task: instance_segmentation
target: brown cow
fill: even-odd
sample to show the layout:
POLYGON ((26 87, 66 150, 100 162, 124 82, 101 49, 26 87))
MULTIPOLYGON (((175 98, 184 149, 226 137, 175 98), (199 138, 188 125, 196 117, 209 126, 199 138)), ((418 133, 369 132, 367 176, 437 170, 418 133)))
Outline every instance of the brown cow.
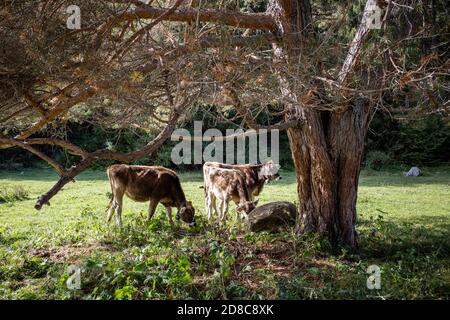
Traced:
POLYGON ((251 200, 252 200, 261 193, 265 184, 271 181, 282 179, 278 172, 280 166, 276 164, 270 160, 263 164, 247 164, 237 165, 227 164, 216 162, 205 162, 205 166, 215 167, 238 170, 244 174, 245 178, 245 182, 248 189, 250 193, 251 200))
POLYGON ((174 207, 178 208, 177 218, 191 225, 195 225, 194 210, 191 202, 186 200, 185 195, 183 191, 177 174, 173 171, 164 167, 154 166, 136 166, 121 164, 110 166, 107 170, 113 196, 110 205, 107 219, 109 223, 113 214, 116 213, 116 221, 120 227, 122 224, 121 216, 122 210, 123 196, 125 194, 134 201, 143 202, 150 201, 148 212, 148 222, 152 218, 158 203, 164 204, 171 226, 175 225, 173 224, 171 208, 174 207))
POLYGON ((229 201, 232 200, 236 205, 236 209, 237 213, 244 212, 244 218, 256 207, 257 203, 251 200, 251 196, 245 182, 245 177, 243 173, 237 170, 222 168, 214 166, 210 166, 205 163, 203 167, 205 196, 205 201, 207 217, 210 221, 213 209, 219 215, 219 222, 225 221, 229 206, 229 201), (221 207, 219 211, 217 207, 217 200, 221 201, 221 207))

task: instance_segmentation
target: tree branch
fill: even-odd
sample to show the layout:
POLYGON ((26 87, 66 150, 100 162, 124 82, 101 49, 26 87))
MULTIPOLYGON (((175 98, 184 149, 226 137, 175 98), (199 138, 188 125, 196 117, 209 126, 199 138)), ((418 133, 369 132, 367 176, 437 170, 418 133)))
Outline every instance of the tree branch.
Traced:
POLYGON ((42 145, 46 144, 49 145, 54 145, 67 149, 71 154, 79 156, 83 158, 87 157, 88 152, 87 152, 81 148, 65 140, 58 139, 52 138, 34 138, 30 139, 27 139, 23 141, 25 143, 31 145, 42 145))
POLYGON ((257 132, 261 130, 286 130, 295 127, 299 127, 303 125, 304 119, 294 119, 278 123, 279 124, 265 126, 259 125, 256 120, 251 113, 250 110, 243 105, 235 89, 229 85, 225 85, 223 93, 230 99, 230 103, 234 106, 239 115, 242 116, 244 121, 248 126, 250 128, 257 132))
POLYGON ((369 32, 370 29, 369 24, 373 7, 378 6, 376 0, 367 0, 366 4, 364 9, 362 18, 356 33, 353 40, 350 45, 348 53, 341 69, 338 75, 338 82, 343 84, 346 80, 356 62, 359 55, 363 40, 369 32))
POLYGON ((88 88, 84 90, 78 95, 74 97, 68 98, 65 102, 64 100, 60 100, 57 106, 50 110, 44 115, 34 124, 29 128, 15 137, 15 139, 23 140, 27 138, 41 129, 48 123, 56 118, 77 104, 93 96, 97 92, 97 88, 89 86, 88 88))
MULTIPOLYGON (((187 9, 180 9, 164 16, 163 21, 193 22, 197 21, 216 23, 241 28, 255 29, 276 30, 276 25, 271 15, 264 13, 245 13, 230 11, 211 9, 202 9, 202 10, 186 8, 187 9)), ((168 8, 158 8, 142 4, 134 10, 124 12, 117 16, 114 22, 116 24, 125 21, 140 19, 155 19, 166 13, 168 8)), ((131 3, 128 1, 109 0, 110 2, 117 3, 131 3)))
POLYGON ((36 149, 30 145, 25 142, 19 141, 15 139, 1 138, 0 139, 0 144, 10 145, 14 145, 18 147, 22 148, 34 154, 45 161, 55 169, 60 176, 62 176, 65 174, 65 170, 62 165, 61 165, 57 162, 42 152, 36 149))
POLYGON ((182 114, 185 108, 190 102, 186 100, 172 110, 172 113, 167 125, 154 139, 141 149, 128 153, 122 153, 107 149, 102 149, 86 154, 84 159, 79 163, 68 170, 66 170, 55 185, 46 193, 39 197, 35 205, 35 209, 40 210, 44 204, 48 204, 50 199, 60 191, 68 182, 73 181, 76 176, 87 169, 93 164, 100 160, 114 160, 124 162, 132 162, 147 155, 151 155, 154 152, 169 138, 176 127, 177 122, 182 114))

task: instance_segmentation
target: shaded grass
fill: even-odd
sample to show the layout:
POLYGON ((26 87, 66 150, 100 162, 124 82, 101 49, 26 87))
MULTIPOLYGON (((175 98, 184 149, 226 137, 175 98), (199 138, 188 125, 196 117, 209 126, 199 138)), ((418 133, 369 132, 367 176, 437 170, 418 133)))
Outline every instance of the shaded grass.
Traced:
MULTIPOLYGON (((363 171, 360 180, 358 206, 358 231, 360 235, 360 249, 352 252, 344 248, 332 254, 327 242, 312 235, 294 236, 291 230, 277 234, 247 233, 241 222, 236 220, 233 209, 225 229, 208 224, 205 217, 201 172, 180 173, 184 191, 196 208, 198 226, 192 229, 181 225, 173 232, 160 205, 150 225, 145 224, 147 205, 124 199, 124 226, 122 230, 105 223, 105 210, 108 203, 109 184, 105 172, 91 171, 82 174, 76 182, 69 185, 39 212, 33 209, 35 199, 50 188, 58 177, 47 169, 28 169, 21 171, 0 171, 0 189, 22 188, 29 193, 28 198, 0 203, 0 298, 38 299, 55 298, 153 299, 194 298, 204 299, 225 298, 252 298, 299 299, 334 298, 338 299, 397 298, 417 299, 430 298, 450 298, 450 167, 425 169, 425 176, 417 178, 404 178, 400 172, 389 171, 385 172, 363 171), (373 263, 379 265, 382 271, 382 289, 373 291, 366 289, 366 268, 373 263), (66 289, 67 266, 74 263, 82 268, 82 289, 77 291, 66 289)), ((260 204, 280 200, 297 202, 295 176, 290 172, 282 172, 283 180, 267 185, 260 198, 260 204)))

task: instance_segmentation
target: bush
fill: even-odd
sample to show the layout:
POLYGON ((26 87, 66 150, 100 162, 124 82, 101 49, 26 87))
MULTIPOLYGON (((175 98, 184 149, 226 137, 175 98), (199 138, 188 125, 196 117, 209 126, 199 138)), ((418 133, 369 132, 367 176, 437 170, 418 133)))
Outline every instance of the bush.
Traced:
POLYGON ((390 156, 391 163, 404 164, 409 166, 414 165, 431 165, 448 162, 450 158, 450 128, 448 120, 444 115, 436 114, 428 115, 418 119, 410 119, 407 121, 400 121, 390 116, 389 114, 380 112, 376 114, 370 126, 365 146, 367 154, 366 163, 368 163, 369 155, 373 152, 382 152, 390 156))
MULTIPOLYGON (((377 170, 388 163, 392 164, 419 165, 431 165, 448 162, 450 158, 450 130, 449 121, 444 115, 432 114, 415 119, 399 120, 386 113, 378 112, 371 123, 365 144, 365 149, 367 153, 365 160, 367 167, 377 170)), ((142 147, 154 138, 155 134, 134 128, 100 128, 88 123, 68 122, 64 137, 88 151, 104 148, 108 148, 122 152, 129 152, 142 147)), ((194 110, 191 119, 178 125, 192 133, 194 129, 194 121, 202 121, 204 130, 215 127, 225 133, 226 129, 239 128, 217 119, 221 118, 214 106, 202 105, 194 110)), ((175 168, 180 171, 201 169, 201 165, 189 164, 174 165, 171 161, 171 150, 179 141, 167 141, 150 156, 137 160, 132 164, 151 165, 158 165, 175 168)), ((39 159, 27 151, 17 148, 11 148, 1 152, 0 161, 6 169, 10 169, 16 166, 29 167, 39 159)), ((58 147, 50 146, 39 146, 40 150, 52 157, 65 166, 70 167, 80 160, 79 156, 74 156, 58 147)), ((280 131, 279 149, 280 163, 283 169, 292 170, 293 165, 288 137, 286 131, 280 131)), ((271 124, 283 121, 282 116, 272 114, 279 111, 275 106, 270 108, 270 112, 262 112, 255 116, 260 124, 271 124)), ((92 168, 104 170, 105 167, 114 163, 114 161, 104 160, 96 163, 92 168)), ((227 118, 235 118, 235 110, 228 110, 226 114, 227 118)), ((41 133, 43 137, 54 135, 53 131, 41 133)), ((248 143, 246 143, 246 154, 248 154, 248 143)))
POLYGON ((390 156, 386 153, 382 151, 372 151, 367 154, 366 159, 366 167, 374 170, 378 171, 390 164, 392 163, 392 160, 390 156))

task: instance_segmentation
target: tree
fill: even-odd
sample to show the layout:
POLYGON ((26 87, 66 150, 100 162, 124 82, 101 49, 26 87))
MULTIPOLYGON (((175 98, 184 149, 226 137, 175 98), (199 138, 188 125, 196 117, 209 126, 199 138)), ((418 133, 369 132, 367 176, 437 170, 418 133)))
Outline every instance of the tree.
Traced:
MULTIPOLYGON (((162 1, 162 8, 152 2, 146 4, 137 0, 109 0, 104 3, 88 2, 80 10, 89 14, 81 30, 69 31, 61 29, 62 18, 56 14, 65 6, 52 1, 22 2, 21 11, 8 2, 1 12, 4 30, 16 30, 4 35, 5 47, 26 50, 22 56, 10 55, 0 62, 5 105, 10 110, 3 122, 9 131, 0 136, 0 143, 3 148, 17 146, 31 151, 54 167, 62 178, 48 193, 40 197, 36 205, 38 210, 67 183, 98 160, 107 159, 130 162, 153 152, 169 137, 180 119, 188 116, 189 107, 194 100, 233 106, 247 126, 254 129, 287 129, 297 177, 300 219, 299 232, 316 232, 328 237, 333 244, 341 243, 354 247, 358 244, 355 230, 357 189, 365 136, 373 114, 383 101, 384 95, 406 86, 418 86, 427 80, 427 87, 442 88, 442 62, 446 58, 435 54, 418 57, 419 62, 399 63, 410 57, 403 53, 419 35, 425 34, 433 39, 433 48, 439 47, 435 32, 436 18, 430 20, 431 28, 419 28, 414 19, 427 5, 368 0, 363 8, 349 1, 271 0, 256 5, 253 1, 210 1, 206 4, 193 0, 162 1), (103 123, 131 108, 131 115, 119 121, 120 125, 135 125, 160 131, 157 137, 142 149, 125 155, 108 149, 86 151, 63 139, 32 137, 51 123, 61 122, 64 116, 77 117, 74 106, 81 105, 103 123), (66 169, 33 146, 49 143, 67 149, 82 158, 76 166, 66 169), (265 107, 261 100, 280 104, 284 122, 274 125, 259 125, 254 116, 256 109, 265 107), (380 15, 380 30, 370 31, 374 7, 380 15), (48 43, 46 47, 26 35, 28 27, 48 43), (353 10, 360 14, 353 28, 348 13, 353 10), (314 13, 321 11, 330 20, 313 19, 314 13), (52 58, 43 66, 35 63, 36 59, 52 58), (402 28, 407 24, 412 27, 406 33, 402 28), (45 50, 49 47, 54 50, 52 56, 45 50), (35 22, 36 12, 40 18, 35 22), (105 99, 111 102, 105 106, 105 99)), ((437 96, 428 88, 428 95, 439 106, 445 95, 437 96)))

